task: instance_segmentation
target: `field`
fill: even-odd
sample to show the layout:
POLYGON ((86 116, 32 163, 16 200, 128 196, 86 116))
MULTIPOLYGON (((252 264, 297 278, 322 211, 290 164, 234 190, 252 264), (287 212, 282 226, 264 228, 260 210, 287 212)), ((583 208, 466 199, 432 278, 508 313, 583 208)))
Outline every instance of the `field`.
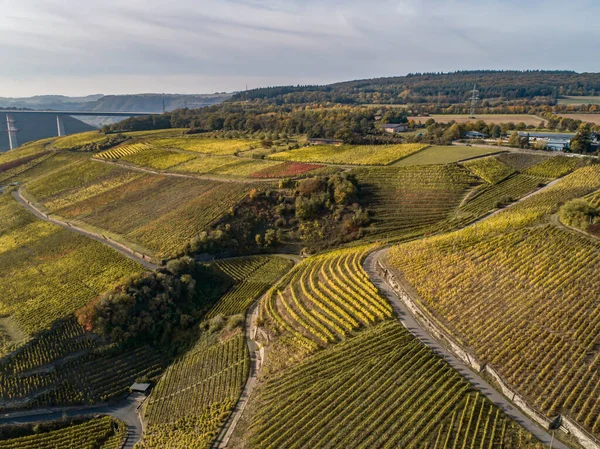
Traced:
POLYGON ((216 264, 237 283, 232 290, 225 294, 206 316, 209 318, 219 315, 227 316, 238 314, 243 314, 252 303, 261 296, 294 265, 291 260, 275 256, 255 256, 247 258, 225 259, 216 264))
POLYGON ((97 417, 85 422, 46 432, 38 433, 37 432, 27 436, 0 440, 0 449, 119 449, 126 437, 127 429, 124 424, 110 417, 107 416, 103 417, 97 417))
POLYGON ((388 165, 400 159, 407 157, 424 149, 427 145, 417 144, 400 144, 396 145, 344 145, 340 146, 326 145, 316 145, 299 149, 280 152, 268 156, 268 160, 291 161, 309 163, 326 163, 350 165, 388 165))
POLYGON ((560 413, 570 417, 594 433, 600 432, 600 393, 598 385, 600 311, 595 305, 599 286, 596 274, 600 268, 599 243, 586 237, 545 223, 561 204, 570 199, 583 196, 600 188, 600 166, 590 166, 579 169, 544 191, 472 227, 449 234, 399 246, 390 251, 389 260, 415 288, 422 299, 422 305, 439 319, 461 341, 486 363, 498 370, 505 379, 549 417, 560 413))
POLYGON ((260 143, 257 141, 253 141, 237 139, 224 139, 200 137, 179 137, 181 138, 158 139, 150 141, 153 146, 166 149, 178 149, 208 154, 223 155, 230 155, 242 151, 248 150, 257 147, 260 143))
POLYGON ((116 284, 124 277, 139 271, 142 267, 117 252, 98 242, 73 233, 56 225, 39 220, 23 208, 7 193, 0 196, 0 215, 3 219, 0 228, 0 281, 3 287, 3 294, 0 300, 0 313, 12 316, 26 333, 31 334, 47 328, 56 320, 75 311, 100 293, 107 290, 116 284))
POLYGON ((386 239, 421 234, 451 218, 453 212, 468 192, 478 181, 469 171, 456 164, 443 166, 385 167, 353 170, 360 184, 365 206, 374 212, 374 223, 370 232, 372 238, 386 239))
POLYGON ((573 113, 561 113, 560 116, 570 118, 576 120, 580 120, 584 122, 593 123, 597 125, 600 125, 600 114, 573 113))
POLYGON ((219 431, 220 427, 235 405, 245 383, 248 371, 248 352, 244 336, 240 332, 223 340, 212 343, 201 340, 194 348, 168 368, 147 401, 144 414, 147 425, 143 440, 139 445, 139 449, 164 447, 175 448, 208 448, 219 431))
POLYGON ((575 105, 582 105, 593 104, 600 105, 600 96, 567 96, 558 99, 558 104, 575 105))
POLYGON ((449 115, 440 115, 418 116, 408 117, 409 120, 413 120, 417 123, 421 122, 423 124, 429 119, 433 119, 439 123, 446 123, 452 121, 462 124, 482 120, 489 124, 490 123, 498 124, 511 122, 515 124, 522 122, 529 126, 530 125, 537 127, 546 120, 536 116, 524 114, 476 114, 474 119, 467 115, 449 115))
MULTIPOLYGON (((452 163, 466 159, 482 156, 495 152, 496 150, 476 147, 458 146, 432 146, 424 150, 397 162, 394 166, 434 165, 439 164, 447 164, 452 163)), ((503 151, 499 147, 497 151, 503 151)))
POLYGON ((253 186, 249 184, 225 183, 163 176, 134 172, 125 168, 91 161, 85 161, 76 167, 69 167, 48 177, 43 177, 27 184, 27 193, 51 212, 69 220, 75 220, 122 237, 143 249, 149 250, 159 257, 166 257, 178 253, 192 238, 197 236, 210 224, 221 217, 246 196, 253 186))
POLYGON ((95 143, 102 142, 107 139, 107 135, 101 133, 97 131, 91 131, 57 138, 52 144, 52 147, 57 149, 64 150, 71 150, 80 148, 85 145, 95 143))

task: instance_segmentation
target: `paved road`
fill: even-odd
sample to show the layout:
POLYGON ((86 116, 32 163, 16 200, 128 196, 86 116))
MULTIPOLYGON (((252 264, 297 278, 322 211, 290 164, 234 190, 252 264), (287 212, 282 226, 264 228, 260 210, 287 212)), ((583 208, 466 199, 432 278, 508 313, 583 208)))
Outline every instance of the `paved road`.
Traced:
POLYGON ((134 254, 133 250, 122 244, 104 238, 101 234, 75 227, 63 221, 45 214, 22 196, 20 189, 12 192, 13 197, 24 207, 38 218, 45 221, 52 223, 100 242, 112 248, 132 260, 139 263, 149 270, 154 270, 158 268, 158 265, 153 263, 150 261, 134 254))
POLYGON ((134 445, 141 439, 142 431, 142 426, 137 413, 137 408, 144 399, 144 395, 140 394, 132 394, 123 401, 114 405, 105 405, 94 407, 80 407, 58 408, 41 409, 34 412, 17 412, 4 415, 0 415, 0 425, 13 424, 28 424, 43 421, 52 421, 59 420, 66 416, 70 418, 83 416, 108 415, 116 418, 124 422, 127 426, 128 430, 126 444, 122 447, 128 449, 133 449, 134 445))
MULTIPOLYGON (((539 426, 518 409, 510 403, 510 401, 497 391, 486 381, 468 367, 450 352, 428 333, 421 326, 391 288, 376 271, 376 263, 390 248, 386 248, 370 253, 363 265, 371 280, 391 303, 401 324, 423 343, 444 359, 467 380, 514 420, 534 435, 545 444, 550 445, 552 436, 539 426)), ((554 439, 553 448, 568 449, 566 445, 554 439)))
POLYGON ((226 448, 241 416, 248 402, 250 396, 257 382, 258 373, 262 366, 263 362, 260 350, 255 340, 257 331, 256 320, 258 316, 258 307, 260 300, 258 300, 247 310, 245 327, 246 341, 249 349, 250 359, 250 366, 248 378, 241 395, 234 409, 215 440, 210 449, 226 448))

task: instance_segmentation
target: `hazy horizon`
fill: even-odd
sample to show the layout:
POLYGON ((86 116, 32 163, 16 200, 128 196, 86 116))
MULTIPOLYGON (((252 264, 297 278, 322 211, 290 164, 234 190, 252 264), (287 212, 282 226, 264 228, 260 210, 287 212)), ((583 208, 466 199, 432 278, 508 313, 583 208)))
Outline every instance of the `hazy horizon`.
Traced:
POLYGON ((357 1, 271 0, 260 2, 249 0, 178 0, 167 4, 153 0, 128 4, 111 0, 80 3, 73 0, 6 0, 0 22, 2 69, 0 73, 0 97, 25 97, 50 94, 81 96, 97 93, 116 94, 143 92, 211 93, 274 85, 325 84, 338 81, 399 75, 409 73, 485 69, 551 69, 595 72, 600 70, 599 64, 592 56, 600 36, 599 27, 582 25, 569 17, 594 17, 600 10, 600 5, 589 0, 524 2, 492 0, 385 0, 374 6, 357 1))

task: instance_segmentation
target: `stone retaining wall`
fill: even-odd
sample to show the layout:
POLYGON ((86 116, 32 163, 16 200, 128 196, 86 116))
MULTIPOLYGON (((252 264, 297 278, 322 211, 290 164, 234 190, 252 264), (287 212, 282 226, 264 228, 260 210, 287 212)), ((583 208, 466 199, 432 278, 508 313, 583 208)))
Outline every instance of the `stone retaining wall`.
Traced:
MULTIPOLYGON (((428 333, 447 346, 451 352, 468 366, 478 372, 484 372, 489 374, 500 388, 502 393, 520 409, 543 428, 548 429, 551 420, 533 407, 520 395, 510 388, 498 372, 488 364, 484 364, 473 354, 463 348, 444 330, 436 323, 426 316, 420 306, 396 278, 389 269, 384 266, 379 259, 376 265, 377 272, 392 288, 410 312, 419 322, 428 333)), ((567 417, 563 416, 561 430, 574 436, 582 447, 586 449, 600 449, 600 441, 576 423, 567 417)))

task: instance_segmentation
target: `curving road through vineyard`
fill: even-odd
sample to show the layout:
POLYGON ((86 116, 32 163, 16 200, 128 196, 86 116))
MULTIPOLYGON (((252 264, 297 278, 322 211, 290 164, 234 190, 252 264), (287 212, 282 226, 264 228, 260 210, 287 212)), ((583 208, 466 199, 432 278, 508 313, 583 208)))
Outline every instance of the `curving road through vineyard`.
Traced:
MULTIPOLYGON (((486 381, 455 356, 426 331, 418 322, 395 292, 376 271, 377 264, 390 248, 383 248, 372 253, 365 259, 363 266, 373 283, 390 302, 401 324, 413 335, 448 363, 475 387, 511 418, 526 429, 543 443, 549 445, 553 439, 550 434, 539 426, 513 405, 509 400, 496 390, 486 381)), ((560 449, 569 449, 563 443, 554 439, 552 447, 560 449)))
POLYGON ((60 226, 64 228, 100 242, 108 246, 117 251, 126 257, 140 264, 150 270, 156 270, 159 266, 147 259, 136 255, 134 250, 125 245, 106 238, 103 235, 71 225, 69 223, 47 215, 22 196, 20 189, 12 192, 13 197, 26 209, 40 219, 60 226))
POLYGON ((37 422, 62 420, 65 417, 71 418, 88 416, 105 415, 111 416, 125 423, 127 427, 127 437, 122 449, 132 449, 141 438, 143 427, 138 415, 137 411, 145 396, 140 394, 131 394, 126 399, 119 403, 112 405, 91 406, 41 409, 30 412, 17 412, 0 415, 0 425, 32 424, 37 422))

